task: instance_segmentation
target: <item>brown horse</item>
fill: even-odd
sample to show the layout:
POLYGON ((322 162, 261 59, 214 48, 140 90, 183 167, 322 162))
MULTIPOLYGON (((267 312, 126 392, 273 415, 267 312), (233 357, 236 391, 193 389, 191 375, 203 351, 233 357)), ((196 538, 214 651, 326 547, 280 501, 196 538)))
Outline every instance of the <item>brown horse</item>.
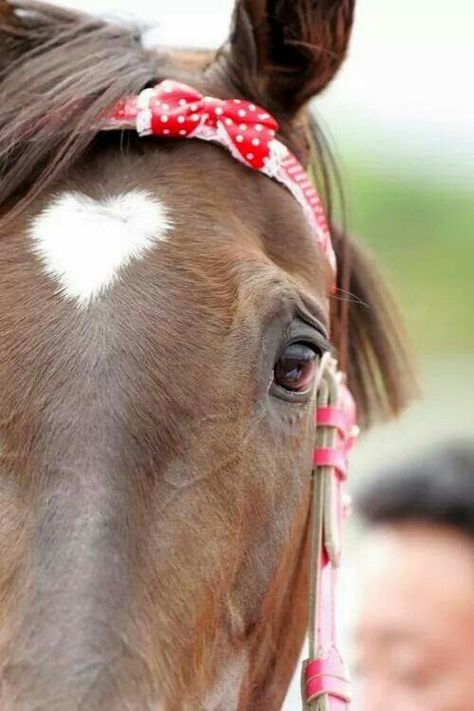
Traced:
POLYGON ((333 230, 339 265, 339 291, 328 299, 330 274, 297 202, 281 186, 237 163, 223 148, 198 141, 141 139, 129 132, 104 134, 97 119, 121 97, 171 77, 219 98, 241 97, 259 103, 280 119, 280 137, 328 188, 331 174, 320 133, 311 127, 305 107, 335 76, 345 56, 353 18, 353 0, 237 0, 230 42, 217 54, 144 50, 139 31, 26 0, 0 1, 0 653, 2 710, 152 709, 275 710, 281 706, 303 642, 308 602, 308 494, 314 433, 314 390, 296 391, 288 371, 333 347, 340 350, 364 425, 402 408, 411 382, 403 343, 389 297, 371 262, 355 243, 333 230))

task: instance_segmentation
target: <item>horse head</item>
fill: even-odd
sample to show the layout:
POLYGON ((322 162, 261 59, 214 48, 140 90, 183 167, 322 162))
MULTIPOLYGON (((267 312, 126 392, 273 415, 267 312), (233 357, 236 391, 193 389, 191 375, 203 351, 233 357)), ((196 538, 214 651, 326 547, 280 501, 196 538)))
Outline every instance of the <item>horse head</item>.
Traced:
POLYGON ((332 289, 333 273, 294 197, 275 182, 237 162, 219 146, 207 142, 136 137, 132 131, 102 132, 99 119, 118 101, 167 79, 187 83, 205 96, 252 101, 279 119, 279 139, 329 184, 329 169, 319 132, 312 130, 306 104, 333 80, 346 54, 353 18, 354 0, 238 0, 230 38, 218 53, 146 49, 137 30, 36 3, 1 0, 0 5, 0 483, 1 709, 155 709, 279 709, 305 637, 308 584, 308 516, 316 384, 322 355, 339 347, 364 424, 404 405, 408 383, 404 348, 391 302, 371 262, 352 239, 332 229, 338 264, 338 289, 332 289))

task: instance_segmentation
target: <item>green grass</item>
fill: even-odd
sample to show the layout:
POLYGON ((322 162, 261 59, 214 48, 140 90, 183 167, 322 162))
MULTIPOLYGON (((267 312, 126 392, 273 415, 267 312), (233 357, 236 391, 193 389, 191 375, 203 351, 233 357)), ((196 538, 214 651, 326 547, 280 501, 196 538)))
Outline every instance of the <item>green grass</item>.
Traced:
POLYGON ((442 355, 462 353, 474 353, 474 193, 461 188, 440 186, 439 180, 421 182, 413 177, 406 177, 384 167, 376 172, 367 168, 361 161, 353 160, 345 168, 351 227, 376 253, 399 299, 414 345, 419 353, 442 355))

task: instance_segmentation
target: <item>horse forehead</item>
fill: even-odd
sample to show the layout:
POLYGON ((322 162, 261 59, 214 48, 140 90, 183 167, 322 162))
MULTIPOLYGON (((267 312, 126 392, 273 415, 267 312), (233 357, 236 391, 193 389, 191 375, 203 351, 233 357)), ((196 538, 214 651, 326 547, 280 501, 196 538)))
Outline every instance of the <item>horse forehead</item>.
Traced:
POLYGON ((93 198, 79 192, 66 191, 54 197, 33 220, 29 229, 33 250, 40 261, 44 272, 55 282, 61 294, 81 306, 86 306, 110 288, 129 264, 142 258, 160 242, 168 240, 172 232, 173 224, 169 208, 158 196, 145 190, 134 189, 103 198, 93 198))
MULTIPOLYGON (((114 285, 125 296, 121 304, 128 304, 127 293, 143 299, 158 297, 180 301, 189 284, 177 275, 187 263, 201 286, 213 284, 217 273, 221 294, 223 282, 240 282, 249 271, 261 272, 261 265, 276 267, 282 280, 288 275, 304 277, 311 270, 311 288, 325 282, 320 278, 321 260, 298 205, 292 196, 274 182, 239 165, 220 148, 196 141, 166 149, 150 145, 145 155, 132 151, 124 158, 111 148, 104 149, 90 160, 74 180, 49 199, 40 212, 30 220, 28 231, 30 245, 48 283, 52 283, 58 297, 73 303, 80 310, 114 294, 114 285), (252 268, 236 269, 237 264, 250 264, 252 268), (140 283, 140 295, 136 294, 137 279, 140 283)), ((229 284, 225 291, 235 293, 229 284)))

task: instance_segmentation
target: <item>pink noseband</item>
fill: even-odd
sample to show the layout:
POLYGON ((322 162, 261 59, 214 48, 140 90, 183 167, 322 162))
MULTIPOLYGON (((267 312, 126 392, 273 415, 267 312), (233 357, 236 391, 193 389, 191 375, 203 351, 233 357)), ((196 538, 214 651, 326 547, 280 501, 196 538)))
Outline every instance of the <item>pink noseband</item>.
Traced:
MULTIPOLYGON (((322 378, 318 392, 318 405, 316 414, 317 438, 313 462, 312 493, 312 574, 309 629, 310 658, 303 667, 303 704, 305 709, 312 707, 334 711, 346 711, 350 700, 350 692, 346 669, 337 645, 335 604, 337 579, 341 555, 342 526, 349 510, 344 497, 344 487, 348 475, 347 456, 356 435, 356 414, 354 402, 333 359, 324 359, 322 378)), ((101 120, 101 130, 136 130, 138 135, 211 141, 225 147, 238 161, 280 183, 291 192, 301 206, 318 243, 336 273, 336 259, 327 222, 320 198, 300 162, 277 137, 278 122, 262 108, 241 99, 223 100, 211 97, 204 97, 191 87, 171 80, 167 80, 134 96, 125 97, 101 120)))

